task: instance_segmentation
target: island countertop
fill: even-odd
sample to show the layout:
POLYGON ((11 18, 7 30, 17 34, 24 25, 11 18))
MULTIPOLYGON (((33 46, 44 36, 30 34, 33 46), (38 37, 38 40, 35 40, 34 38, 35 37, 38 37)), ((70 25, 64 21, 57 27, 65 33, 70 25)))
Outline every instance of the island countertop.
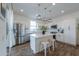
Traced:
POLYGON ((37 38, 39 38, 48 36, 57 35, 55 34, 30 34, 30 36, 37 38))

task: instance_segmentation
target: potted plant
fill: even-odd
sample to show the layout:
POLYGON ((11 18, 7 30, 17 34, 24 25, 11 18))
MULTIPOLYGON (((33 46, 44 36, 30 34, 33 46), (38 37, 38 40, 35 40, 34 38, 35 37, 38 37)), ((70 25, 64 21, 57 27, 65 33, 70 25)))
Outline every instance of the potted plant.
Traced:
POLYGON ((41 26, 40 30, 41 28, 42 31, 43 36, 44 35, 47 29, 47 26, 41 26))

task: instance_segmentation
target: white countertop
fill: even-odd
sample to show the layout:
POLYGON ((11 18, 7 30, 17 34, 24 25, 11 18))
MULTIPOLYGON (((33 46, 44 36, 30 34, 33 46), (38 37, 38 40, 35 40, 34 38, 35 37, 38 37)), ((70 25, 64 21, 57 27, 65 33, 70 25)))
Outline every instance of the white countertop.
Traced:
POLYGON ((29 35, 34 37, 37 38, 48 36, 55 35, 57 34, 43 34, 45 35, 41 34, 31 34, 29 35))

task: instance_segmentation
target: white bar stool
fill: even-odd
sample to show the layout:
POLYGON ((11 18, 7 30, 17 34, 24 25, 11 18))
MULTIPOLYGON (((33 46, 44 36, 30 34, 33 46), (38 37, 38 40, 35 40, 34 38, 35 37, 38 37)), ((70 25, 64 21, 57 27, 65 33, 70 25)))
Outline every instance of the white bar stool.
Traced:
POLYGON ((44 49, 44 54, 46 57, 47 52, 46 54, 47 51, 47 49, 49 42, 48 41, 44 41, 40 43, 43 45, 44 49))
POLYGON ((57 40, 53 39, 49 39, 49 42, 52 47, 53 51, 55 50, 55 41, 57 40))

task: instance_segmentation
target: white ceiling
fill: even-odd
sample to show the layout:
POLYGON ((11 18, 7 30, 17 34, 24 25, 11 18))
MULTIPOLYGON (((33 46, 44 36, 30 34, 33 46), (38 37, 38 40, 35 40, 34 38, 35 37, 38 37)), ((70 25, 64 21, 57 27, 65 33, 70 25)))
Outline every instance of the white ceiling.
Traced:
POLYGON ((14 2, 13 7, 14 12, 16 12, 30 18, 35 19, 36 19, 39 14, 42 16, 39 16, 43 19, 41 20, 46 20, 55 18, 66 14, 71 13, 78 11, 79 11, 79 4, 77 3, 56 3, 56 5, 52 5, 52 3, 39 3, 41 4, 35 3, 15 3, 14 2), (25 11, 22 12, 19 10, 23 9, 25 11), (64 10, 64 13, 61 13, 61 10, 64 10), (45 9, 46 8, 48 9, 45 9))

